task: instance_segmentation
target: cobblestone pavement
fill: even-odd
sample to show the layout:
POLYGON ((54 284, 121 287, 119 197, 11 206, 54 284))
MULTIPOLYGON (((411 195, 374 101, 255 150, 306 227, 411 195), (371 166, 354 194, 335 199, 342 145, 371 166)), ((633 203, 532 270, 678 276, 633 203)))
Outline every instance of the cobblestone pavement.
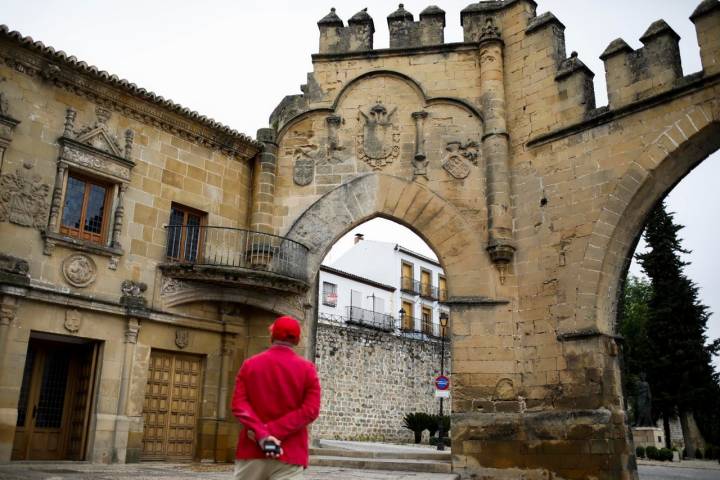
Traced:
MULTIPOLYGON (((0 465, 0 480, 7 480, 193 480, 227 480, 231 478, 231 465, 182 465, 159 463, 149 463, 125 465, 104 465, 65 462, 61 463, 35 463, 0 465)), ((409 472, 370 471, 328 467, 312 467, 305 471, 304 480, 353 480, 357 479, 378 480, 454 480, 457 476, 446 474, 429 474, 409 472)))

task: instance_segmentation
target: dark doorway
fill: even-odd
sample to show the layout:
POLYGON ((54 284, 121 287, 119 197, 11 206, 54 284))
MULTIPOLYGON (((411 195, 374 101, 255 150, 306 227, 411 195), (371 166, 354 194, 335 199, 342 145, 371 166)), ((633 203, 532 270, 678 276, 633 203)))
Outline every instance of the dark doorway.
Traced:
POLYGON ((27 353, 18 407, 18 414, 12 456, 12 460, 83 460, 85 456, 91 407, 93 402, 99 343, 70 337, 66 340, 60 336, 38 334, 31 336, 27 353))

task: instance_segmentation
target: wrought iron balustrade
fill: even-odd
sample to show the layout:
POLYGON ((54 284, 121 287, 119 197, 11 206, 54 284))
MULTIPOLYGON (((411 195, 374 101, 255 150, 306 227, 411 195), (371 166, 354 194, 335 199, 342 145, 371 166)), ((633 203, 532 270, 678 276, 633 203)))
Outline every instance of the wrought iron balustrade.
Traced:
POLYGON ((433 286, 430 284, 421 282, 410 277, 401 277, 401 290, 406 293, 410 293, 415 295, 419 295, 425 298, 437 300, 439 296, 439 292, 438 288, 433 286))
POLYGON ((361 307, 348 306, 346 309, 346 323, 353 324, 357 324, 376 329, 390 332, 395 329, 395 319, 390 315, 360 308, 361 307))
POLYGON ((261 270, 296 279, 306 281, 306 272, 308 248, 301 244, 287 238, 266 233, 236 228, 195 225, 170 225, 166 227, 167 233, 166 255, 169 263, 216 267, 261 270))

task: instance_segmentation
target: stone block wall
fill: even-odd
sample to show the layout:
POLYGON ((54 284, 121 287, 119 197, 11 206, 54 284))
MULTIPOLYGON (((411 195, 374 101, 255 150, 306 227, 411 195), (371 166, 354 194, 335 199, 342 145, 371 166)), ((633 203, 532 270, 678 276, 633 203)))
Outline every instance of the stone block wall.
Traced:
MULTIPOLYGON (((357 328, 319 323, 317 331, 316 363, 322 387, 322 401, 320 417, 312 426, 312 438, 398 442, 413 442, 413 432, 402 427, 404 414, 411 412, 438 413, 439 401, 434 398, 433 378, 439 374, 441 346, 437 340, 418 340, 405 338, 389 333, 357 328)), ((449 370, 449 344, 446 343, 446 376, 449 370)), ((449 414, 449 401, 445 405, 449 414)))

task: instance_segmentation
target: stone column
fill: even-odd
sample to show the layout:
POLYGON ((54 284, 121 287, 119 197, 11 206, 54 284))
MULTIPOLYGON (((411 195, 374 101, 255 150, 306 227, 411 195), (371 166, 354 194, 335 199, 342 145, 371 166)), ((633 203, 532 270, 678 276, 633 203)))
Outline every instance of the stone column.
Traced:
POLYGON ((129 430, 129 425, 127 408, 131 374, 140 325, 139 319, 134 317, 129 317, 125 334, 125 350, 123 356, 123 363, 121 373, 121 378, 116 416, 113 446, 113 456, 112 461, 115 463, 125 463, 129 430))
POLYGON ((114 214, 114 222, 111 246, 114 248, 121 248, 120 239, 124 216, 124 197, 128 187, 128 183, 121 183, 118 190, 117 205, 114 214))
POLYGON ((63 188, 65 173, 67 166, 66 162, 59 161, 57 165, 57 172, 52 194, 50 212, 48 226, 48 231, 54 233, 58 232, 59 226, 59 219, 61 207, 62 190, 63 188))
POLYGON ((253 186, 253 196, 250 229, 256 231, 267 233, 273 233, 273 216, 278 147, 276 143, 276 132, 270 128, 258 129, 257 138, 263 145, 263 149, 255 158, 253 186))
POLYGON ((489 240, 487 249, 493 261, 500 267, 510 262, 515 249, 512 237, 512 217, 510 209, 509 152, 508 134, 506 124, 503 58, 503 43, 499 31, 492 18, 488 17, 482 31, 479 41, 481 69, 480 76, 481 101, 485 124, 482 141, 486 165, 487 189, 486 193, 489 218, 489 240))

